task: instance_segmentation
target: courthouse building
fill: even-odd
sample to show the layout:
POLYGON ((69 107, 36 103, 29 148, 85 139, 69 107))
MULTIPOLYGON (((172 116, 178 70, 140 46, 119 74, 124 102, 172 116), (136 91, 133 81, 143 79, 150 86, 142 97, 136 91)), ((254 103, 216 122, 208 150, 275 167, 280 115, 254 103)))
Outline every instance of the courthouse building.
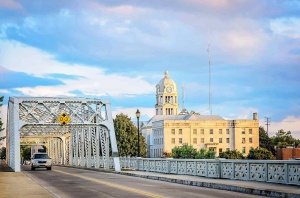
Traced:
POLYGON ((198 150, 202 148, 215 151, 217 156, 222 152, 229 150, 237 150, 247 155, 251 147, 255 148, 259 146, 259 122, 257 113, 253 113, 253 119, 226 120, 217 115, 209 115, 187 114, 183 111, 179 112, 178 97, 178 92, 176 84, 169 76, 166 70, 165 77, 156 85, 156 100, 155 109, 156 115, 142 126, 142 132, 147 141, 148 149, 148 157, 162 157, 164 152, 170 154, 175 146, 180 146, 185 143, 191 145, 198 150))

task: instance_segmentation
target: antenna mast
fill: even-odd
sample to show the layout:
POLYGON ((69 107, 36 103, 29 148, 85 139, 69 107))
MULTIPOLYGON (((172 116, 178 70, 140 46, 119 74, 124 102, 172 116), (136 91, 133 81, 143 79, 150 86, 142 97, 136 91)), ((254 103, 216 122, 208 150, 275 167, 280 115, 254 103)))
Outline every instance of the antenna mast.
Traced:
POLYGON ((184 91, 183 82, 182 85, 182 111, 184 108, 184 91))
POLYGON ((212 115, 212 111, 211 98, 211 72, 210 57, 210 45, 211 41, 209 36, 209 43, 207 51, 208 52, 208 56, 209 70, 209 109, 210 115, 212 115))

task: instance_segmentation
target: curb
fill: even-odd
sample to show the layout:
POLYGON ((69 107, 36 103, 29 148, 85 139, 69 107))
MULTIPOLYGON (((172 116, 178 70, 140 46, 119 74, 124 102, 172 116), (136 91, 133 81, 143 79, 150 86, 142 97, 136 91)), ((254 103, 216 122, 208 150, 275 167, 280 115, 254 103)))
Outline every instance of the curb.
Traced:
POLYGON ((180 184, 193 186, 211 188, 215 189, 231 191, 236 192, 247 194, 257 195, 269 197, 286 198, 300 198, 300 194, 288 193, 271 190, 266 189, 266 190, 257 189, 238 186, 222 184, 213 183, 209 182, 202 182, 189 180, 175 179, 170 178, 161 176, 155 176, 141 175, 132 173, 122 172, 118 172, 110 170, 87 168, 71 166, 66 166, 60 165, 58 166, 69 167, 79 169, 83 169, 88 170, 102 172, 117 174, 128 176, 137 177, 154 180, 157 180, 167 182, 180 184))

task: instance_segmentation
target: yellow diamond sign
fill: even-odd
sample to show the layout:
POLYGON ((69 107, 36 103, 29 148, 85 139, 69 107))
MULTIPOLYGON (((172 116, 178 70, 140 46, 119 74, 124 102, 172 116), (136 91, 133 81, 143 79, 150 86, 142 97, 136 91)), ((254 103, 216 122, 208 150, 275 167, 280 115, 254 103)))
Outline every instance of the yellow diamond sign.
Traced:
POLYGON ((67 113, 62 113, 58 118, 58 120, 63 126, 68 124, 71 120, 71 119, 67 113))

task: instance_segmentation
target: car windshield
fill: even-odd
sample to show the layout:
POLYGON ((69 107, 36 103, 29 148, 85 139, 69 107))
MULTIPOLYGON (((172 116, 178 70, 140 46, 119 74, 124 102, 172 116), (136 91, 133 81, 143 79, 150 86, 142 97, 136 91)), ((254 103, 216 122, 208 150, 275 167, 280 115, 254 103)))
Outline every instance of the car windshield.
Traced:
POLYGON ((46 154, 35 154, 33 158, 34 159, 50 159, 48 155, 46 154))

